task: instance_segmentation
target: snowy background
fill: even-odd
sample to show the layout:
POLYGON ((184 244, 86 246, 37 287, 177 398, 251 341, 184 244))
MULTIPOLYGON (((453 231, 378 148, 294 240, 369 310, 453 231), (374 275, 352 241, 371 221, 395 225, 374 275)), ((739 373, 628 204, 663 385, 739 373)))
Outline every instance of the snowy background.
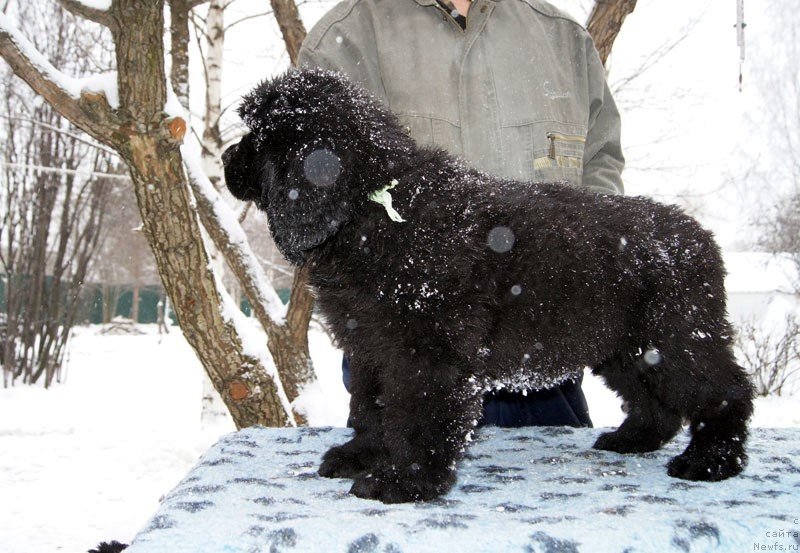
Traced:
MULTIPOLYGON (((0 550, 13 552, 83 551, 102 539, 130 540, 157 508, 160 497, 176 485, 207 448, 234 426, 225 418, 201 425, 201 366, 177 330, 161 339, 154 327, 140 326, 141 335, 103 335, 100 327, 77 328, 69 349, 65 382, 49 390, 21 386, 0 390, 0 550)), ((640 0, 634 13, 626 21, 611 58, 609 78, 623 115, 623 138, 628 164, 624 177, 628 194, 645 194, 684 205, 718 235, 733 274, 728 287, 736 295, 730 309, 739 322, 755 316, 779 321, 787 311, 797 310, 796 300, 787 295, 780 268, 766 271, 763 259, 737 253, 753 248, 753 222, 760 210, 776 201, 783 189, 779 179, 767 187, 751 187, 739 177, 756 163, 764 170, 781 161, 771 153, 771 125, 764 121, 764 75, 775 69, 773 51, 786 35, 775 31, 774 3, 752 0, 746 5, 748 51, 742 92, 738 91, 739 53, 735 38, 735 2, 715 0, 640 0)), ((266 16, 242 23, 226 42, 225 103, 232 104, 258 80, 282 71, 288 63, 275 22, 266 16)), ((310 343, 320 383, 301 397, 312 425, 342 425, 346 418, 348 397, 340 383, 340 357, 322 331, 314 329, 310 343)), ((758 399, 753 425, 759 427, 800 426, 797 382, 786 395, 758 399)), ((623 419, 617 399, 589 375, 584 385, 596 427, 615 426, 623 419)), ((237 0, 227 17, 231 20, 264 11, 264 0, 237 0)), ((300 9, 307 28, 334 3, 307 2, 300 9)), ((584 21, 591 2, 562 0, 555 3, 584 21)), ((203 92, 193 81, 193 109, 202 113, 203 92)), ((193 72, 201 74, 195 55, 193 72)))

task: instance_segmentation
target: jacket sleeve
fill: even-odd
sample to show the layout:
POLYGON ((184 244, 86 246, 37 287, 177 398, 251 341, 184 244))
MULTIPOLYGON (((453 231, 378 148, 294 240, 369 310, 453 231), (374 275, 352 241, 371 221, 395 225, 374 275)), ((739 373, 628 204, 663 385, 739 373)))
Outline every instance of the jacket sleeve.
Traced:
POLYGON ((621 149, 620 135, 621 131, 620 116, 606 80, 605 69, 600 60, 591 38, 587 37, 588 76, 590 105, 589 122, 584 157, 583 185, 590 190, 610 194, 623 194, 624 190, 621 175, 625 162, 621 149))
POLYGON ((354 2, 342 2, 336 6, 323 17, 306 36, 298 56, 298 67, 315 67, 342 72, 349 78, 368 90, 384 103, 387 97, 381 76, 374 30, 371 20, 371 14, 354 2))

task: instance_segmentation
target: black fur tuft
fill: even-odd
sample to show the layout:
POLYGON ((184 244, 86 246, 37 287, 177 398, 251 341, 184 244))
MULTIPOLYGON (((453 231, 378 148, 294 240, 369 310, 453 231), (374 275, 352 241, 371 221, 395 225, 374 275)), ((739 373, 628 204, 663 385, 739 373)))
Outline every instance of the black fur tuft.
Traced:
POLYGON ((117 541, 113 541, 111 542, 103 542, 98 545, 96 549, 92 549, 87 552, 89 553, 118 553, 122 551, 128 547, 128 544, 123 544, 117 541))

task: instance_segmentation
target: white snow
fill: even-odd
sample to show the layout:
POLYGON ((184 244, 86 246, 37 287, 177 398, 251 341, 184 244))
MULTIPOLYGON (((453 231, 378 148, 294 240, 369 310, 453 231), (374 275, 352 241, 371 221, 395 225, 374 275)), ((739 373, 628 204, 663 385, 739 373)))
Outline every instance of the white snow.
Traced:
POLYGON ((740 293, 766 293, 777 292, 789 294, 794 290, 793 283, 800 282, 800 275, 796 275, 796 269, 789 255, 775 255, 757 252, 726 252, 724 257, 726 269, 728 273, 725 280, 726 289, 729 294, 740 293))
POLYGON ((188 123, 190 115, 186 111, 181 104, 179 99, 172 86, 171 82, 168 78, 166 81, 166 87, 167 97, 163 109, 166 114, 172 117, 181 117, 188 123))

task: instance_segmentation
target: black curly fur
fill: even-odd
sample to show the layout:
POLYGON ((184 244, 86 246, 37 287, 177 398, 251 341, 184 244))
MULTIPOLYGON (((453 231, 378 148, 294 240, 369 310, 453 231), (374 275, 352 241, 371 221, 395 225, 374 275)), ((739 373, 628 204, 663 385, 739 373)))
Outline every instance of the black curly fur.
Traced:
POLYGON ((128 544, 123 544, 117 541, 113 541, 111 542, 103 542, 98 545, 96 549, 92 549, 87 552, 89 553, 118 553, 122 551, 128 547, 128 544))
POLYGON ((482 391, 500 385, 515 388, 548 386, 589 365, 630 405, 628 417, 616 431, 601 435, 594 447, 623 453, 655 450, 674 436, 688 418, 693 436, 687 450, 668 464, 669 475, 694 480, 720 480, 740 473, 746 461, 744 446, 752 404, 753 387, 731 353, 731 328, 726 318, 722 257, 711 235, 678 209, 642 198, 590 194, 565 185, 506 181, 471 170, 442 150, 421 148, 404 134, 394 116, 337 73, 296 70, 261 85, 246 97, 239 111, 252 132, 223 155, 227 184, 236 198, 255 201, 267 214, 274 239, 290 262, 308 265, 319 305, 341 347, 352 359, 351 415, 356 437, 326 453, 320 471, 323 476, 355 478, 351 493, 392 503, 430 499, 448 491, 455 479, 455 465, 480 414, 482 391), (384 208, 367 197, 394 180, 393 205, 406 222, 393 222, 384 208))

